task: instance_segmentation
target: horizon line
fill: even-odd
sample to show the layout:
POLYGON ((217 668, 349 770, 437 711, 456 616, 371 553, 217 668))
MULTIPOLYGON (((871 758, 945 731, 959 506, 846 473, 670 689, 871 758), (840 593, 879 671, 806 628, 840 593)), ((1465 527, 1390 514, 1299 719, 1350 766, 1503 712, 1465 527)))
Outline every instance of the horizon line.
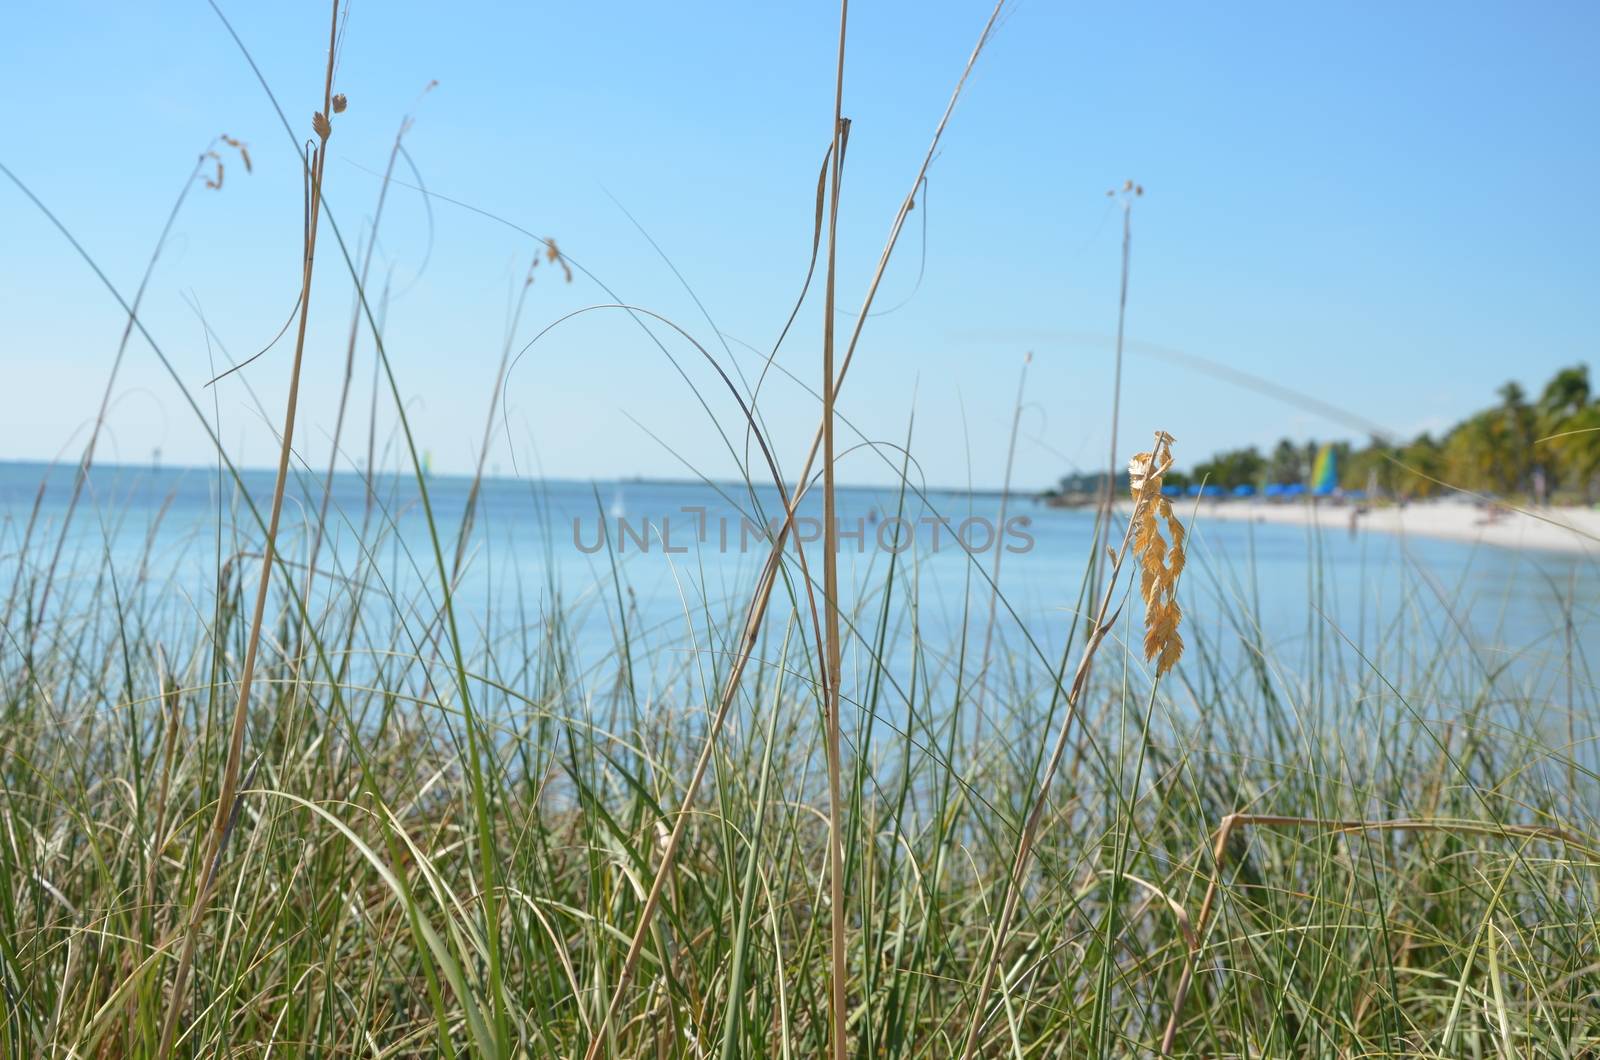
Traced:
MULTIPOLYGON (((527 477, 483 472, 484 482, 537 482, 582 485, 586 484, 676 486, 730 486, 743 488, 751 484, 743 480, 728 478, 633 475, 615 476, 541 476, 527 477)), ((94 462, 92 469, 139 472, 217 473, 216 466, 181 463, 136 463, 112 460, 94 462)), ((1004 489, 1000 487, 924 485, 918 488, 921 492, 975 496, 1039 497, 1054 487, 1004 489)), ((49 472, 75 469, 80 460, 47 460, 0 457, 0 468, 39 468, 49 472)), ((838 483, 836 488, 852 490, 880 490, 900 488, 894 483, 838 483)), ((474 474, 452 471, 425 471, 428 477, 472 481, 474 474)), ((276 474, 276 468, 269 466, 236 465, 235 470, 241 474, 276 474)), ((343 467, 334 472, 336 476, 366 478, 368 472, 343 467)), ((377 476, 414 477, 413 470, 378 470, 377 476)), ((327 472, 301 469, 295 475, 310 473, 321 476, 327 472)), ((753 484, 762 489, 775 488, 768 481, 753 484)))

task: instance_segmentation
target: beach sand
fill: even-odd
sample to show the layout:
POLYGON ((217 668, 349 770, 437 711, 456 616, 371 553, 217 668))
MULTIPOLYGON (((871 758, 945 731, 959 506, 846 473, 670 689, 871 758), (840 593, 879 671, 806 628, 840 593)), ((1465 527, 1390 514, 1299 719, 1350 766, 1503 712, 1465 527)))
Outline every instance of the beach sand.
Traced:
MULTIPOLYGON (((1491 519, 1490 509, 1468 500, 1441 500, 1371 508, 1356 517, 1357 533, 1377 532, 1474 542, 1510 548, 1559 551, 1600 557, 1600 510, 1569 507, 1538 508, 1536 515, 1499 507, 1491 519)), ((1196 511, 1192 498, 1174 502, 1179 514, 1186 522, 1191 512, 1199 524, 1209 520, 1249 521, 1291 525, 1315 524, 1327 530, 1349 531, 1354 505, 1299 501, 1275 504, 1251 500, 1203 500, 1196 511)))

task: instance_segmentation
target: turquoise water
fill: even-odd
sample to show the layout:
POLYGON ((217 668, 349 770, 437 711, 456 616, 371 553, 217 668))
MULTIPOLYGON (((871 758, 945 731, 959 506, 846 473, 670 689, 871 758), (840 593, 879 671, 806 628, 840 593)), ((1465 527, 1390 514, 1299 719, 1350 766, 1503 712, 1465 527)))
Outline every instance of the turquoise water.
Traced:
MULTIPOLYGON (((1227 659, 1255 636, 1280 660, 1298 661, 1308 645, 1333 640, 1358 658, 1394 650, 1403 625, 1414 644, 1425 634, 1467 636, 1479 657, 1555 684, 1568 658, 1600 652, 1594 610, 1600 595, 1600 569, 1580 557, 1363 533, 1205 520, 1203 511, 1193 528, 1190 565, 1179 593, 1191 639, 1227 659), (1572 602, 1573 636, 1568 647, 1564 600, 1572 602)), ((479 640, 548 625, 556 613, 581 660, 597 663, 612 654, 625 622, 635 653, 703 649, 736 625, 767 549, 755 523, 782 510, 776 490, 699 483, 488 480, 456 586, 455 605, 464 638, 479 640)), ((887 577, 894 566, 895 642, 905 646, 912 614, 927 645, 981 644, 995 599, 995 653, 1044 663, 1061 650, 1078 600, 1093 533, 1093 514, 1012 498, 1002 527, 998 496, 936 491, 902 497, 894 489, 845 488, 838 495, 842 540, 841 599, 866 628, 876 622, 887 577), (997 539, 1001 548, 997 599, 989 590, 997 539)), ((264 515, 273 474, 244 471, 242 492, 210 469, 95 468, 62 549, 46 618, 90 623, 109 592, 144 602, 141 622, 167 639, 201 635, 221 564, 253 572, 258 538, 243 495, 254 497, 264 515)), ((438 569, 414 478, 385 475, 370 489, 358 474, 336 475, 312 599, 346 588, 397 601, 413 623, 427 627, 440 599, 438 569)), ((0 463, 0 590, 6 594, 8 634, 15 638, 34 612, 71 495, 75 467, 0 463)), ((306 563, 321 489, 321 474, 306 472, 290 491, 279 548, 292 564, 306 563)), ((456 533, 471 483, 462 477, 432 476, 427 483, 447 566, 454 563, 456 533)), ((821 578, 821 542, 811 542, 805 552, 812 576, 821 578)), ((793 609, 780 592, 772 614, 779 631, 793 609)), ((820 517, 819 496, 802 505, 803 516, 820 517)), ((797 554, 790 548, 790 567, 798 584, 797 554)))

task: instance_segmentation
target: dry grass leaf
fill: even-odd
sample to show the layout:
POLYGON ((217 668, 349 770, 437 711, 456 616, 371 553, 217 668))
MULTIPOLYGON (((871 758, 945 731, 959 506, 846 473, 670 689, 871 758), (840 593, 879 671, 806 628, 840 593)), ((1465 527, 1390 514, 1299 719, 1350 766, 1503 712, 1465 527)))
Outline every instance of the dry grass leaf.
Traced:
MULTIPOLYGON (((212 190, 219 190, 223 187, 224 175, 224 164, 221 156, 217 150, 208 148, 202 156, 202 160, 209 160, 215 164, 214 176, 203 177, 205 186, 212 190)), ((246 143, 227 134, 220 134, 213 143, 220 142, 236 150, 239 154, 247 174, 252 172, 252 164, 246 143)))
POLYGON ((549 262, 558 265, 562 269, 566 283, 571 283, 573 279, 572 269, 558 247, 554 238, 547 238, 542 241, 544 244, 543 257, 536 253, 530 263, 529 271, 524 286, 532 285, 534 278, 534 272, 542 262, 549 262))
POLYGON ((559 264, 563 271, 566 282, 570 283, 573 278, 572 271, 553 238, 545 239, 546 247, 546 256, 549 261, 559 264))
POLYGON ((1163 478, 1172 465, 1172 435, 1157 431, 1153 451, 1136 454, 1129 463, 1130 491, 1134 501, 1133 524, 1133 547, 1141 567, 1140 594, 1146 606, 1145 658, 1156 661, 1157 677, 1169 671, 1181 657, 1184 645, 1179 631, 1182 613, 1176 599, 1176 586, 1185 564, 1185 530, 1174 514, 1170 501, 1162 495, 1163 478))
POLYGON ((224 171, 224 166, 219 155, 214 150, 208 150, 203 157, 212 160, 215 164, 215 176, 204 178, 205 187, 212 190, 219 190, 223 187, 224 171))
POLYGON ((239 152, 241 159, 247 173, 252 172, 253 167, 247 146, 243 141, 226 134, 221 134, 219 138, 222 142, 235 149, 239 152))

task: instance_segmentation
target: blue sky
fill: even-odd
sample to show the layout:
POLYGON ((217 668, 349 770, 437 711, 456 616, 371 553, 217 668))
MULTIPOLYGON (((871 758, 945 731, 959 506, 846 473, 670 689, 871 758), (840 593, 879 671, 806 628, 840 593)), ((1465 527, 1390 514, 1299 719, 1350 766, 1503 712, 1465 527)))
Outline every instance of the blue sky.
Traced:
MULTIPOLYGON (((1118 219, 1104 191, 1132 176, 1148 189, 1136 206, 1121 449, 1130 454, 1158 427, 1177 435, 1180 461, 1281 436, 1350 437, 1350 428, 1150 352, 1176 350, 1304 391, 1404 434, 1441 426, 1485 403, 1508 377, 1529 385, 1600 350, 1600 213, 1591 191, 1600 175, 1600 80, 1591 61, 1600 15, 1595 4, 1076 5, 1025 0, 1009 9, 950 126, 916 221, 927 220, 926 275, 904 308, 870 321, 839 408, 872 439, 899 442, 916 408, 915 456, 931 482, 997 484, 1022 357, 1033 352, 1015 480, 1030 487, 1105 461, 1119 249, 1118 219)), ((336 86, 351 98, 330 143, 327 201, 352 239, 371 214, 395 126, 432 79, 406 143, 429 187, 552 237, 627 300, 667 314, 729 360, 703 313, 617 203, 663 248, 725 336, 735 366, 751 376, 786 318, 805 270, 817 169, 829 134, 837 9, 825 4, 449 5, 354 2, 336 86)), ((229 164, 223 189, 192 194, 146 298, 146 322, 189 385, 203 384, 211 366, 195 303, 234 357, 254 352, 280 327, 297 290, 301 183, 293 146, 222 25, 204 2, 141 6, 16 0, 0 40, 0 154, 130 293, 194 154, 220 131, 248 141, 256 171, 229 164)), ((522 360, 508 387, 510 433, 497 423, 491 465, 572 477, 735 472, 695 396, 633 322, 600 312, 559 327, 522 360)), ((421 196, 397 189, 382 223, 379 260, 394 289, 387 339, 417 433, 440 470, 469 468, 480 436, 511 297, 534 247, 513 229, 436 200, 432 241, 421 196)), ((14 187, 0 181, 0 459, 76 457, 122 329, 120 312, 60 237, 14 187)), ((988 8, 983 2, 852 4, 844 98, 852 129, 840 226, 840 302, 853 308, 988 8)), ((224 7, 303 136, 320 101, 327 10, 301 1, 224 7)), ((148 348, 135 341, 119 384, 104 452, 112 459, 204 462, 208 443, 148 348)), ((298 449, 314 466, 326 462, 351 307, 351 282, 325 230, 313 307, 298 449)), ((216 389, 222 438, 238 461, 270 464, 281 410, 290 350, 283 345, 216 389)), ((816 424, 815 400, 781 376, 763 392, 762 409, 791 474, 816 424)), ((609 299, 587 281, 564 286, 540 270, 518 344, 566 311, 609 299)), ((819 369, 820 299, 811 300, 778 362, 814 386, 819 369)), ((914 223, 885 282, 880 309, 911 294, 923 245, 914 223)), ((849 481, 889 480, 884 461, 858 452, 840 472, 849 481)), ((685 361, 727 431, 737 428, 737 409, 685 361)), ((362 344, 354 400, 364 436, 372 347, 362 344)))

